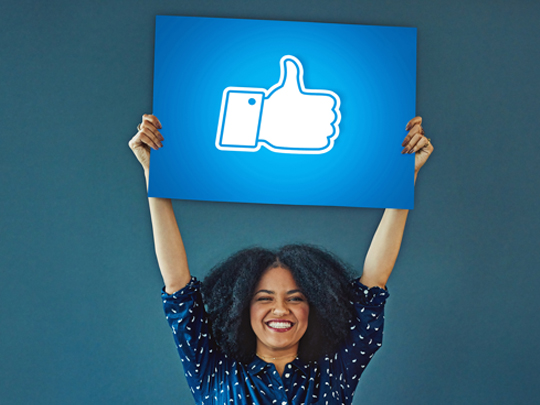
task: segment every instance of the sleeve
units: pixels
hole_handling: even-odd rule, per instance
[[[351,284],[353,290],[355,315],[350,322],[350,333],[344,344],[335,356],[335,360],[339,365],[346,381],[355,387],[363,371],[375,353],[382,345],[384,317],[384,305],[389,295],[388,291],[378,287],[369,288],[362,284],[358,280],[354,280]]]
[[[167,294],[163,289],[162,294],[165,315],[172,330],[173,335],[188,383],[195,398],[200,397],[206,390],[205,384],[207,375],[214,368],[219,355],[212,338],[207,314],[205,310],[200,290],[201,284],[194,276],[189,283],[182,289],[172,294]]]

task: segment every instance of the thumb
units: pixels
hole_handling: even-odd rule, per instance
[[[281,75],[282,83],[282,87],[291,90],[295,90],[299,92],[303,87],[303,69],[302,65],[299,60],[294,57],[290,56],[285,56],[282,60],[281,68],[282,70]]]

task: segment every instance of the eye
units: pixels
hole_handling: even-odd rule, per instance
[[[259,297],[255,300],[258,301],[270,301],[271,299],[271,297],[266,296],[263,296]]]
[[[291,297],[290,300],[294,302],[303,302],[305,301],[303,297],[299,296],[293,296],[295,297]]]

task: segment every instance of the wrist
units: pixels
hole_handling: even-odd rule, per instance
[[[149,170],[148,168],[144,168],[144,170],[145,182],[147,191],[148,191],[149,181]]]

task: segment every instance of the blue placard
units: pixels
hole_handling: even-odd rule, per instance
[[[162,16],[156,16],[156,26],[153,112],[163,124],[164,147],[151,153],[149,196],[196,200],[255,203],[390,208],[413,208],[414,186],[414,156],[401,154],[406,124],[415,114],[416,62],[416,28],[318,23]]]

